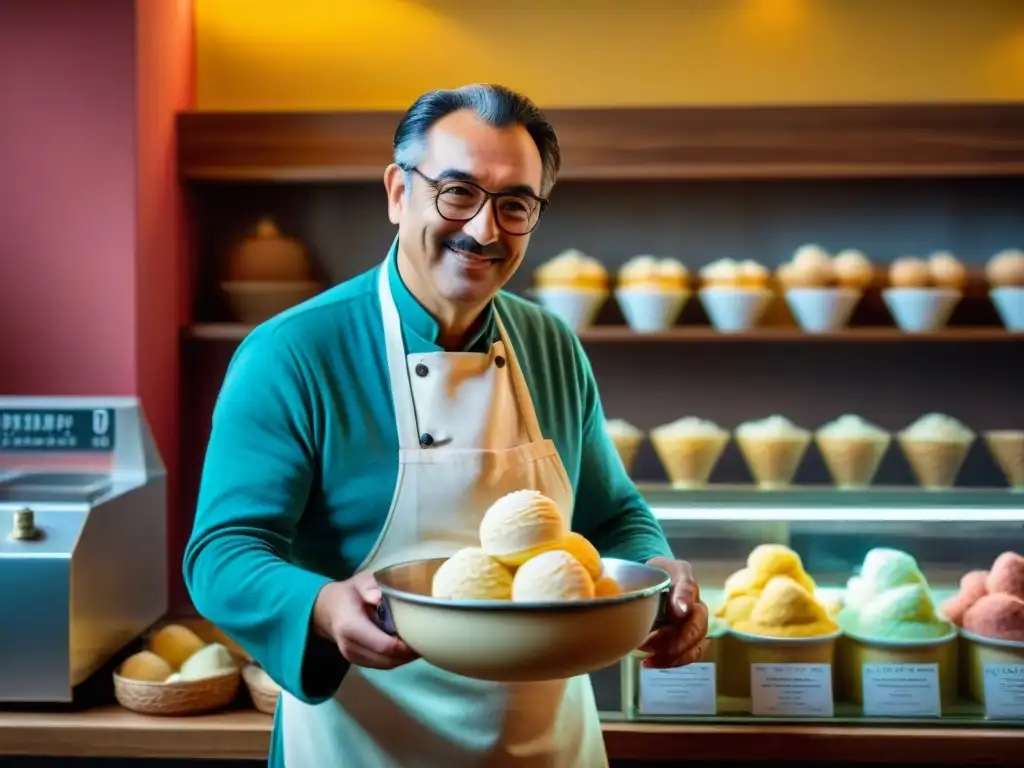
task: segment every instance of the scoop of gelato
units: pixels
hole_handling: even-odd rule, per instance
[[[934,604],[926,584],[922,581],[915,583],[909,583],[890,588],[876,595],[857,612],[849,624],[843,621],[844,628],[871,638],[899,639],[904,640],[933,639],[947,636],[956,630],[953,624],[938,617]]]
[[[742,633],[772,637],[794,638],[823,636],[837,631],[838,627],[824,606],[817,602],[811,592],[789,576],[776,576],[770,580],[757,599],[747,620],[735,622],[734,628]]]
[[[986,591],[991,594],[1004,593],[1019,597],[1024,599],[1024,556],[1014,552],[1003,552],[994,562],[989,572],[986,582]]]
[[[1019,642],[1024,642],[1024,599],[1005,593],[984,595],[965,612],[963,620],[964,629],[982,637]]]
[[[445,561],[434,574],[432,585],[432,597],[448,600],[507,600],[511,598],[512,580],[512,573],[480,548],[467,547],[460,550]]]
[[[486,511],[480,524],[479,533],[482,550],[505,565],[513,567],[520,565],[541,552],[558,547],[563,543],[569,532],[563,514],[554,501],[535,490],[520,490],[501,497]]]
[[[585,567],[569,553],[563,550],[549,550],[532,557],[517,569],[512,586],[512,600],[519,602],[538,602],[584,600],[595,598],[595,586]]]
[[[924,584],[927,588],[927,583],[914,558],[906,552],[889,548],[874,548],[868,552],[860,570],[860,574],[849,579],[843,601],[845,607],[851,609],[860,609],[885,592],[899,586],[911,584]]]

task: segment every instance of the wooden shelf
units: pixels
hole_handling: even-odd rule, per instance
[[[842,755],[845,763],[865,763],[954,765],[978,762],[1010,765],[1024,752],[1024,728],[1000,729],[934,726],[928,727],[891,727],[757,724],[741,725],[634,723],[612,721],[602,724],[610,758],[618,760],[676,761],[682,753],[690,760],[748,761],[769,753],[779,761],[820,764],[825,755]],[[144,717],[114,706],[70,714],[0,712],[0,756],[265,760],[269,749],[272,718],[254,711],[237,711],[193,717]]]
[[[936,343],[987,342],[1013,342],[1024,343],[1024,334],[1011,334],[1001,327],[951,327],[941,332],[928,334],[905,334],[892,327],[854,327],[840,332],[824,334],[809,334],[792,327],[768,327],[745,333],[723,334],[705,326],[681,326],[662,332],[643,334],[637,333],[625,326],[593,326],[580,334],[580,339],[586,343],[671,343],[787,342],[794,343],[846,342]],[[184,329],[184,336],[189,339],[211,341],[241,341],[255,326],[239,323],[198,323]]]
[[[1024,171],[1024,105],[1007,103],[967,103],[768,107],[722,107],[551,109],[546,112],[557,130],[563,154],[562,180],[606,180],[913,177],[1021,175]],[[228,113],[186,112],[178,116],[178,167],[185,180],[280,181],[378,181],[391,157],[393,134],[402,113],[392,111],[371,112]]]

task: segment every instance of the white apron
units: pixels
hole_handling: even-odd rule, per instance
[[[531,397],[501,319],[494,311],[500,338],[488,353],[440,352],[406,356],[399,317],[389,283],[387,261],[379,271],[379,291],[388,364],[399,438],[399,471],[389,515],[382,534],[361,569],[373,570],[412,559],[449,556],[465,545],[479,545],[478,526],[484,510],[504,493],[533,488],[555,500],[570,517],[574,506],[571,485],[553,442],[542,437]],[[589,677],[534,683],[490,683],[457,676],[419,660],[389,671],[351,666],[333,700],[310,706],[283,692],[281,702],[285,768],[604,768],[608,765],[598,713]]]

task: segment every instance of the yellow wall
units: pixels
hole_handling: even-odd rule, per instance
[[[1024,0],[563,0],[196,0],[197,107],[206,110],[403,109],[421,91],[476,81],[497,81],[524,91],[544,106],[843,102],[858,101],[1001,100],[1024,99]]]

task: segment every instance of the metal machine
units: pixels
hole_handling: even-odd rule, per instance
[[[0,702],[71,702],[74,689],[167,612],[167,530],[165,470],[137,398],[67,397],[0,397]]]

